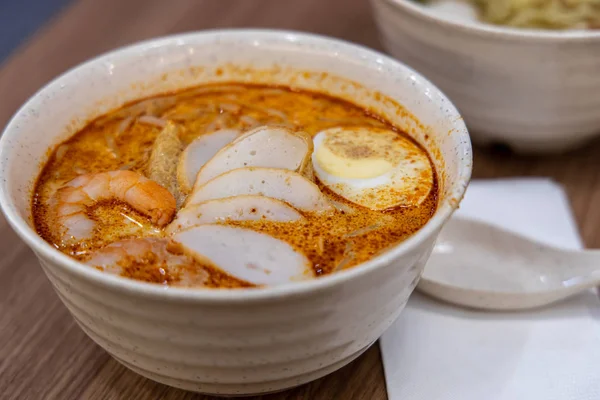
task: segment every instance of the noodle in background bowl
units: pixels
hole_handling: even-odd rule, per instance
[[[566,151],[581,145],[600,133],[600,30],[545,30],[523,29],[445,18],[410,0],[371,0],[383,45],[395,57],[422,73],[445,92],[457,106],[463,115],[475,143],[485,145],[505,142],[518,152],[535,153]]]
[[[13,229],[32,248],[56,291],[79,325],[91,338],[124,365],[150,379],[184,389],[215,394],[238,395],[276,391],[306,383],[338,369],[363,353],[397,318],[418,281],[440,228],[460,203],[471,174],[471,149],[468,133],[458,112],[442,93],[414,71],[379,53],[337,40],[293,32],[257,30],[225,30],[185,34],[144,42],[103,55],[65,73],[38,92],[16,113],[0,140],[0,205]],[[60,253],[34,233],[30,219],[30,195],[34,181],[49,154],[48,149],[78,130],[88,120],[133,99],[201,83],[228,81],[277,83],[328,92],[379,112],[410,133],[430,151],[440,180],[440,200],[437,212],[423,228],[406,240],[360,266],[314,280],[261,289],[212,290],[188,288],[170,288],[106,274]],[[396,101],[407,108],[398,108]]]

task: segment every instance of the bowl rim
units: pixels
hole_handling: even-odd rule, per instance
[[[377,2],[384,3],[405,11],[415,17],[426,23],[437,23],[448,29],[455,29],[465,33],[481,35],[487,38],[500,39],[512,41],[527,42],[553,43],[562,42],[600,42],[600,30],[548,30],[529,28],[519,28],[482,23],[462,23],[449,19],[439,17],[433,13],[427,12],[426,7],[416,3],[414,0],[370,0],[374,3]]]
[[[36,92],[13,116],[0,138],[0,206],[9,224],[17,234],[36,254],[41,259],[55,263],[68,274],[115,292],[125,292],[142,297],[164,300],[216,303],[259,301],[301,295],[322,291],[368,274],[373,270],[383,266],[399,256],[417,247],[438,231],[455,210],[463,197],[471,176],[472,152],[468,131],[456,108],[440,90],[415,71],[390,57],[360,45],[320,35],[288,30],[254,29],[216,29],[171,35],[138,42],[99,55],[66,71]],[[459,149],[457,156],[460,161],[456,181],[448,197],[441,202],[432,218],[413,235],[381,254],[358,266],[312,280],[297,282],[257,289],[219,289],[166,287],[161,285],[120,277],[94,269],[62,253],[41,238],[33,228],[19,215],[8,194],[7,185],[7,158],[9,139],[15,138],[18,131],[18,119],[46,92],[58,87],[80,71],[113,58],[135,56],[138,51],[157,46],[176,47],[188,41],[202,40],[213,41],[224,36],[230,39],[257,37],[276,41],[291,46],[310,43],[334,48],[347,54],[353,53],[352,58],[364,62],[374,61],[380,64],[387,64],[414,78],[444,102],[448,113],[452,118],[455,140]]]

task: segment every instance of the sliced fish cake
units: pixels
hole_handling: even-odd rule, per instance
[[[289,170],[270,168],[241,168],[222,174],[201,186],[196,188],[188,198],[186,207],[206,201],[244,195],[256,195],[270,197],[284,202],[301,211],[316,212],[331,210],[332,206],[326,197],[320,190],[317,185],[298,173]]]
[[[315,278],[311,263],[306,256],[285,242],[254,230],[215,224],[212,225],[199,225],[173,234],[173,240],[183,246],[188,253],[199,260],[206,261],[230,275],[247,282],[258,285],[275,285]]]
[[[177,168],[177,178],[179,185],[181,191],[186,194],[191,191],[199,171],[205,163],[209,161],[215,154],[241,134],[240,130],[222,129],[200,136],[189,144],[182,153]]]
[[[247,132],[220,150],[201,168],[196,177],[195,188],[228,171],[235,169],[247,167],[264,167],[284,169],[298,172],[302,174],[307,173],[312,179],[312,170],[311,157],[313,150],[312,138],[304,132],[295,132],[287,128],[272,126],[262,126]]]
[[[287,204],[277,199],[262,196],[252,195],[242,195],[222,199],[210,200],[202,203],[189,206],[179,211],[176,218],[167,228],[167,233],[171,233],[197,225],[228,221],[265,220],[277,222],[289,222],[302,220],[303,216],[296,210]]]

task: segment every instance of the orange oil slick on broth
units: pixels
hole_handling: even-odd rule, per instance
[[[57,232],[55,219],[50,210],[52,197],[61,186],[80,175],[107,171],[126,170],[147,175],[153,147],[158,135],[167,123],[175,124],[182,149],[199,136],[224,128],[247,130],[260,125],[280,125],[304,131],[313,136],[325,129],[341,126],[361,126],[389,129],[400,135],[406,135],[384,120],[348,102],[322,94],[286,88],[232,83],[217,85],[207,85],[137,101],[95,119],[68,140],[57,146],[38,178],[32,200],[32,213],[36,230],[42,238],[64,253],[85,262],[93,252],[114,242],[136,238],[166,238],[164,228],[155,224],[145,215],[124,202],[116,200],[96,202],[85,209],[86,218],[95,224],[90,238],[73,242],[65,242]],[[282,240],[309,258],[316,276],[324,275],[365,262],[390,246],[405,239],[424,225],[434,213],[437,205],[437,180],[434,175],[433,187],[426,199],[418,206],[400,207],[378,211],[356,205],[342,198],[317,181],[320,189],[335,205],[335,212],[323,214],[303,212],[304,220],[291,222],[251,221],[226,221],[221,223],[260,231]],[[176,286],[182,272],[174,271],[150,253],[141,257],[125,257],[119,261],[122,275],[133,279]],[[203,275],[195,285],[216,288],[250,287],[252,284],[228,275],[208,263],[190,257],[184,273]],[[180,253],[181,249],[167,249],[174,254]]]

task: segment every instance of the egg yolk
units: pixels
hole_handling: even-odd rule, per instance
[[[327,136],[316,150],[315,157],[320,167],[329,174],[341,178],[367,179],[382,175],[393,169],[397,162],[403,155],[402,141],[398,141],[399,137],[396,133],[388,131],[380,131],[376,129],[357,128],[353,129],[333,129],[329,131]]]
[[[390,162],[379,158],[357,158],[353,159],[337,155],[328,146],[324,145],[318,148],[315,155],[317,161],[321,168],[331,175],[342,178],[357,179],[366,179],[379,176],[391,170],[393,166]]]

